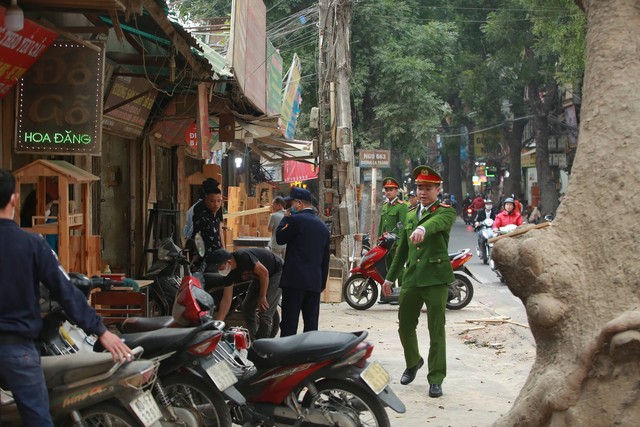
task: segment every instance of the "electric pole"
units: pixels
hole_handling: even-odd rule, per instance
[[[352,135],[352,121],[350,105],[350,78],[351,70],[349,41],[350,37],[351,9],[351,0],[319,0],[319,51],[318,70],[319,82],[318,89],[319,111],[318,134],[318,151],[320,166],[319,174],[321,215],[330,217],[332,224],[332,246],[335,256],[343,261],[346,268],[354,243],[353,237],[358,228],[355,181],[354,153]],[[330,126],[327,130],[327,120]]]

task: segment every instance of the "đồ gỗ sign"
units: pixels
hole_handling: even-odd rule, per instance
[[[102,103],[103,95],[104,49],[93,45],[86,45],[70,41],[58,40],[50,47],[20,81],[18,87],[18,109],[16,147],[16,153],[25,153],[71,155],[81,154],[92,155],[100,155],[101,151]]]

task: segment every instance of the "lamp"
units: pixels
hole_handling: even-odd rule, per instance
[[[240,168],[242,165],[242,161],[243,161],[242,157],[235,157],[234,161],[235,163],[236,168]]]
[[[18,32],[24,28],[24,14],[21,8],[17,4],[17,0],[11,0],[11,4],[7,9],[5,13],[4,21],[4,25],[7,30],[15,33]]]

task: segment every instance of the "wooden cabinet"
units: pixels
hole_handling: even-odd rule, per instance
[[[19,189],[23,185],[31,184],[35,186],[38,209],[32,219],[31,226],[24,229],[44,235],[58,235],[58,257],[61,264],[67,271],[78,272],[89,275],[100,273],[100,237],[91,234],[91,218],[90,214],[91,200],[90,185],[95,181],[99,181],[98,177],[66,161],[39,159],[13,172]],[[46,223],[44,213],[47,180],[57,182],[57,195],[58,213],[56,217],[57,221]],[[16,212],[16,218],[20,218],[19,205]]]

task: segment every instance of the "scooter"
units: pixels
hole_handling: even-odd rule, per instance
[[[478,243],[476,248],[478,257],[482,260],[484,264],[489,264],[491,257],[491,249],[493,245],[488,242],[488,239],[492,238],[493,234],[492,227],[494,220],[490,218],[487,218],[477,225],[474,230],[478,233]]]
[[[91,425],[150,426],[160,420],[162,415],[160,410],[149,390],[154,383],[158,366],[157,361],[137,360],[142,355],[142,347],[133,349],[134,360],[123,364],[118,361],[114,363],[110,354],[101,354],[89,353],[42,357],[41,362],[49,394],[50,411],[55,425],[75,426],[79,427]],[[2,404],[0,412],[3,426],[22,426],[16,403],[9,391],[0,390]]]
[[[387,273],[386,260],[390,248],[392,248],[397,238],[394,233],[384,233],[378,240],[378,244],[362,258],[360,264],[351,270],[351,274],[343,286],[343,296],[348,305],[357,310],[365,310],[371,308],[376,302],[385,277]],[[467,306],[473,297],[474,289],[469,277],[473,278],[476,282],[481,283],[464,264],[470,260],[472,256],[470,249],[463,249],[454,253],[449,254],[449,256],[455,279],[449,286],[447,308],[453,310],[458,310]],[[398,301],[400,289],[395,287],[391,296],[385,299],[389,301]]]

